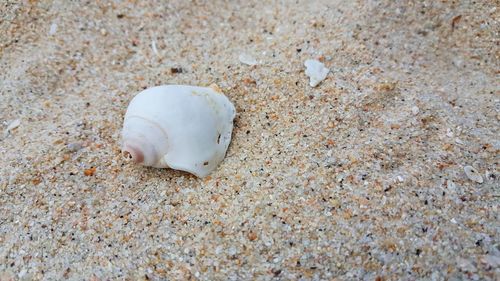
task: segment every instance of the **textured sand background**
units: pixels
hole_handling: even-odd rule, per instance
[[[499,73],[499,1],[297,1],[0,1],[0,163],[0,280],[200,279],[205,280],[281,279],[326,280],[385,280],[448,279],[498,280],[500,275],[499,170],[499,122],[500,118]],[[126,163],[120,155],[119,136],[126,105],[143,88],[163,84],[190,84],[206,86],[215,82],[234,103],[238,111],[232,143],[223,164],[207,179],[198,179],[184,172],[146,168]],[[322,60],[332,73],[316,88],[311,88],[304,73],[304,60],[312,58]],[[464,166],[474,166],[483,182],[479,184],[465,176]],[[257,58],[259,65],[247,66],[237,60],[242,52]],[[21,125],[5,132],[15,119]]]

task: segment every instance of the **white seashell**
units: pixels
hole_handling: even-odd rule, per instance
[[[465,166],[464,169],[464,171],[466,175],[469,179],[478,183],[483,183],[483,179],[481,175],[476,169],[471,166]]]
[[[159,55],[158,50],[156,46],[156,44],[155,40],[152,40],[151,46],[154,54],[158,56]]]
[[[136,95],[130,103],[125,116],[122,134],[122,152],[129,158],[138,164],[160,168],[170,168],[185,171],[200,177],[204,177],[214,170],[223,159],[231,139],[234,118],[236,113],[233,105],[225,95],[217,88],[213,88],[179,85],[166,85],[147,89]]]
[[[312,87],[316,87],[320,82],[324,80],[329,72],[329,69],[324,66],[324,64],[316,60],[315,60],[307,59],[304,64],[306,68],[305,74],[310,77],[310,86]]]
[[[11,131],[15,129],[20,126],[21,122],[20,119],[16,119],[14,120],[10,123],[6,129],[6,131],[10,132]]]
[[[75,152],[81,149],[82,147],[82,143],[74,142],[76,143],[71,143],[67,144],[67,149],[71,152]]]
[[[15,129],[20,126],[21,122],[21,120],[19,119],[15,119],[10,123],[4,131],[4,137],[6,137]]]
[[[417,115],[418,114],[420,110],[419,107],[415,106],[414,105],[411,109],[411,110],[414,115]]]
[[[54,35],[57,31],[58,25],[56,23],[52,23],[49,30],[49,35]]]
[[[241,63],[252,66],[257,65],[257,60],[250,55],[246,53],[241,53],[238,58]]]

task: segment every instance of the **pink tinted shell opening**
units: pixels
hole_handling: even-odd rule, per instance
[[[135,163],[139,164],[144,162],[144,155],[142,151],[138,148],[134,146],[128,145],[130,144],[125,144],[123,150],[122,148],[122,153],[125,158],[126,159]]]

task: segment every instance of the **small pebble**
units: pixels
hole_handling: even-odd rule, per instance
[[[464,171],[466,175],[469,179],[478,183],[483,183],[483,179],[479,172],[471,166],[465,166],[464,169]]]
[[[254,232],[249,232],[247,236],[250,241],[255,241],[257,238],[257,234]]]
[[[415,115],[417,115],[419,112],[419,108],[416,106],[414,106],[411,108],[411,112]]]
[[[92,168],[86,169],[84,171],[84,175],[87,176],[93,176],[95,174],[96,170],[96,168],[94,167],[90,167]]]
[[[49,35],[54,35],[57,31],[58,25],[56,23],[52,23],[49,30]]]
[[[81,149],[82,148],[82,144],[80,143],[70,143],[67,145],[67,149],[71,152],[75,152]]]
[[[454,136],[453,131],[449,128],[447,128],[446,136],[447,136],[451,138]]]
[[[170,69],[170,73],[175,74],[179,73],[183,73],[184,72],[182,68],[180,67],[173,67]]]
[[[247,65],[254,66],[252,65],[257,65],[257,60],[250,55],[245,53],[243,53],[238,56],[240,62]]]
[[[447,186],[448,190],[453,191],[457,190],[456,189],[456,186],[454,182],[450,180],[447,181]]]

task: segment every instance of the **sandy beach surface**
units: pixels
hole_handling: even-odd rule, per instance
[[[500,142],[499,1],[338,1],[9,1],[0,1],[0,280],[470,280],[500,280],[499,161]],[[142,89],[163,84],[218,85],[238,109],[232,141],[224,161],[209,177],[201,179],[180,171],[140,167],[125,161],[120,152],[120,132],[128,102]],[[320,60],[331,72],[317,87],[311,87],[303,64],[308,59]]]

